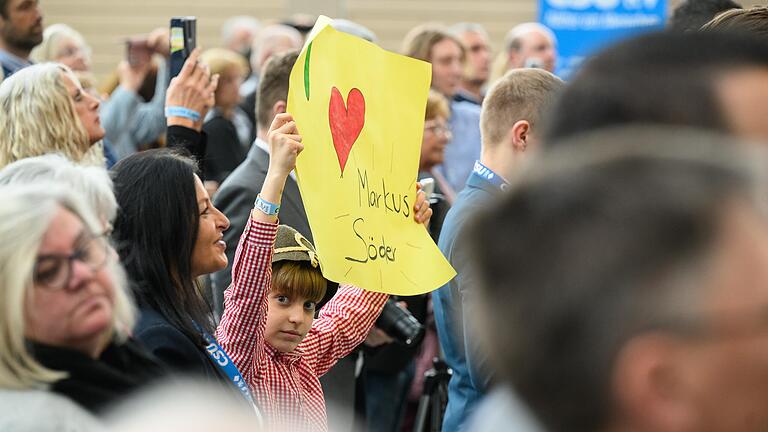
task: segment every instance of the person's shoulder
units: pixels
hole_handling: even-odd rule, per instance
[[[462,223],[473,214],[480,210],[484,204],[486,192],[481,189],[476,187],[465,186],[456,197],[455,201],[447,213],[444,225],[451,219],[452,223],[460,222]]]
[[[139,318],[134,329],[134,337],[151,350],[156,346],[181,344],[182,345],[190,344],[194,345],[184,333],[173,325],[158,312],[150,308],[141,308],[139,312]]]
[[[48,391],[32,390],[8,390],[2,389],[0,393],[0,430],[24,432],[29,431],[71,432],[78,431],[86,432],[107,430],[94,417],[70,400]]]
[[[468,220],[482,208],[484,204],[484,194],[482,190],[470,187],[466,187],[458,194],[454,203],[447,213],[443,223],[439,238],[439,246],[445,253],[452,244],[461,231],[466,225]]]
[[[206,120],[203,125],[203,129],[210,137],[217,138],[227,138],[234,133],[236,134],[234,125],[230,120],[220,115],[216,115]]]
[[[140,332],[146,328],[155,327],[170,326],[170,324],[157,310],[147,307],[141,307],[138,311],[138,317],[135,328],[136,333]]]
[[[214,198],[214,205],[219,206],[227,203],[236,197],[243,193],[249,193],[258,194],[264,181],[266,174],[266,168],[261,169],[268,166],[268,155],[262,149],[251,149],[246,159],[237,166],[221,185]]]
[[[217,208],[225,213],[231,207],[237,207],[237,203],[242,202],[252,202],[256,197],[260,189],[259,183],[263,183],[263,179],[260,174],[243,168],[244,162],[239,166],[224,180],[213,199],[213,203]],[[246,199],[251,195],[252,199]],[[249,209],[252,205],[248,204]]]
[[[453,101],[451,104],[451,115],[472,116],[480,116],[481,106],[468,101]]]
[[[171,324],[157,312],[151,309],[141,309],[139,321],[134,332],[134,337],[153,355],[166,365],[174,369],[189,369],[207,361],[202,352],[202,348],[178,328]]]

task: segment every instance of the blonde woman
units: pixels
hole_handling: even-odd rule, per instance
[[[244,160],[251,145],[252,122],[244,111],[238,106],[241,100],[239,89],[248,71],[248,65],[242,56],[231,50],[218,48],[204,51],[199,60],[209,67],[212,74],[220,74],[218,87],[215,93],[215,106],[208,113],[202,128],[208,136],[209,143],[207,147],[203,170],[208,180],[220,183]]]
[[[50,62],[56,62],[64,64],[77,73],[82,72],[91,72],[91,49],[86,43],[82,35],[74,29],[66,24],[58,23],[47,27],[43,33],[43,42],[32,50],[30,55],[31,59],[37,63]]]
[[[47,27],[44,32],[43,42],[32,51],[31,56],[36,63],[51,62],[62,63],[74,71],[84,89],[95,96],[99,96],[102,101],[100,112],[105,133],[104,147],[110,157],[113,152],[115,156],[108,161],[110,166],[119,158],[132,154],[142,145],[156,140],[165,130],[163,106],[169,79],[167,75],[165,61],[155,65],[151,62],[144,64],[132,66],[125,60],[121,61],[117,69],[116,82],[110,93],[99,94],[92,72],[90,59],[91,49],[81,34],[68,25],[59,23]],[[156,29],[146,36],[146,46],[153,52],[168,58],[168,35],[166,29]],[[152,70],[152,74],[158,74],[152,98],[145,102],[140,93],[145,81]]]
[[[76,162],[95,165],[104,165],[104,159],[101,142],[104,132],[98,115],[99,100],[93,96],[84,91],[71,69],[61,64],[53,63],[44,63],[25,68],[5,80],[0,86],[0,128],[3,132],[0,136],[0,167],[23,158],[57,152]]]
[[[128,333],[134,322],[134,308],[126,292],[124,273],[107,241],[97,217],[78,197],[50,183],[35,185],[0,187],[4,203],[0,208],[0,293],[0,389],[8,391],[47,389],[70,399],[91,412],[98,413],[112,403],[163,374],[164,370],[128,337]]]

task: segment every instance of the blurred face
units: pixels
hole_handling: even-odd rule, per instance
[[[445,149],[446,144],[451,140],[451,134],[447,119],[441,115],[425,121],[423,140],[421,150],[419,167],[420,171],[426,171],[443,162]]]
[[[43,36],[42,14],[38,0],[8,0],[6,12],[6,16],[0,16],[0,36],[5,43],[6,47],[13,51],[17,51],[17,55],[21,54],[25,56],[36,46],[42,42]]]
[[[723,113],[732,132],[743,137],[768,141],[768,104],[764,103],[768,95],[768,68],[746,68],[742,70],[730,71],[718,80],[716,87]]]
[[[105,133],[101,125],[98,110],[100,104],[98,99],[89,93],[83,90],[78,80],[77,80],[69,74],[62,71],[62,79],[72,100],[75,110],[88,135],[91,144],[94,144],[103,138]]]
[[[229,221],[226,216],[213,206],[207,191],[199,177],[195,174],[196,197],[200,214],[198,232],[192,255],[191,269],[194,277],[209,274],[224,269],[228,262],[226,254],[226,245],[223,239],[223,233],[229,226]]]
[[[220,76],[218,86],[215,95],[216,105],[221,108],[226,109],[231,109],[238,105],[241,98],[239,93],[239,89],[242,82],[243,77],[236,68],[227,68]]]
[[[272,347],[281,352],[290,352],[294,350],[310,330],[314,317],[316,303],[309,299],[298,296],[292,296],[282,293],[277,290],[271,290],[268,299],[268,309],[265,333],[265,339]]]
[[[254,34],[249,28],[245,27],[241,27],[236,29],[227,47],[228,48],[241,54],[245,54],[249,49],[254,36]]]
[[[617,406],[624,406],[618,418],[627,419],[614,430],[629,430],[663,432],[755,432],[768,430],[768,346],[768,223],[752,209],[742,203],[732,203],[724,208],[725,214],[704,283],[699,284],[699,296],[690,307],[682,306],[681,319],[698,323],[697,331],[688,333],[661,331],[635,338],[631,357],[625,357],[622,363],[614,372],[615,389],[622,395]]]
[[[254,50],[259,50],[260,56],[258,59],[258,65],[254,65],[258,68],[263,67],[271,57],[291,50],[297,50],[301,48],[301,43],[294,38],[284,35],[277,35],[258,42],[262,45],[258,47],[254,46]]]
[[[34,284],[25,302],[25,338],[48,345],[75,349],[89,354],[111,335],[115,288],[113,279],[105,263],[112,257],[108,252],[106,240],[89,232],[80,219],[71,212],[59,207],[46,232],[38,253],[34,275]]]
[[[458,90],[461,80],[463,68],[463,64],[461,58],[461,48],[452,39],[444,39],[433,46],[431,51],[432,77],[432,87],[439,92],[448,98],[452,98]]]
[[[542,68],[550,72],[554,72],[556,64],[557,55],[554,43],[546,34],[538,31],[532,31],[522,37],[520,50],[517,52],[510,53],[510,68],[520,68],[533,66]]]
[[[56,55],[53,61],[61,63],[67,66],[75,72],[86,72],[90,70],[89,57],[87,52],[87,48],[82,46],[73,38],[64,37],[62,38],[56,51]]]
[[[719,254],[713,269],[712,285],[705,303],[704,318],[708,327],[704,336],[689,343],[680,358],[688,400],[684,402],[696,410],[692,416],[700,421],[692,430],[705,431],[737,431],[747,432],[768,430],[768,405],[764,403],[768,398],[768,288],[768,224],[752,210],[742,206],[734,206],[726,221]]]
[[[460,36],[465,47],[467,55],[467,61],[464,79],[479,85],[481,85],[488,80],[490,73],[490,65],[491,55],[489,43],[485,35],[475,32],[465,32]]]

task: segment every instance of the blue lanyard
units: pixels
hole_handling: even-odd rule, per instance
[[[474,168],[473,172],[493,185],[501,190],[505,190],[508,186],[508,182],[502,177],[494,172],[479,161],[475,161]]]
[[[196,326],[207,343],[206,352],[213,362],[225,373],[240,392],[243,397],[249,402],[256,412],[261,421],[261,415],[257,408],[248,386],[235,364],[224,350],[220,346],[215,339],[195,323]]]

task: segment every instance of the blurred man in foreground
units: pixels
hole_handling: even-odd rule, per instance
[[[706,432],[763,431],[768,427],[768,290],[768,220],[766,216],[766,156],[722,136],[658,127],[647,129],[622,129],[589,135],[551,151],[529,169],[506,197],[477,219],[471,232],[480,276],[482,336],[501,377],[511,384],[548,431]]]
[[[554,110],[545,141],[547,145],[568,142],[565,138],[597,129],[630,124],[659,124],[687,126],[733,134],[749,138],[768,139],[768,103],[768,45],[758,37],[713,31],[693,33],[661,33],[646,35],[623,42],[607,49],[590,59],[569,83]]]

